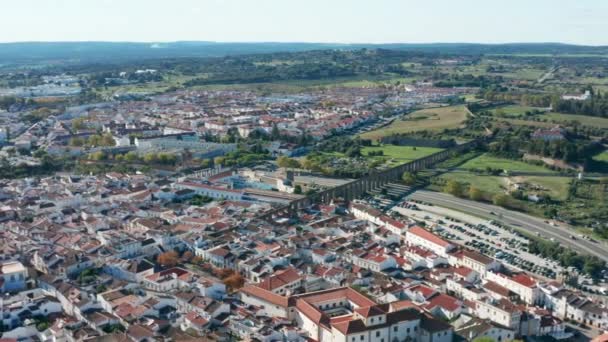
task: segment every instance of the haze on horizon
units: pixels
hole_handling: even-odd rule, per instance
[[[459,0],[433,0],[429,1],[409,0],[309,0],[305,2],[289,0],[111,0],[4,0],[0,7],[6,15],[0,23],[0,42],[39,41],[112,41],[157,42],[180,41],[364,43],[409,43],[456,42],[486,43],[533,42],[556,42],[586,45],[608,45],[608,1],[596,0],[582,0],[562,3],[551,0]]]

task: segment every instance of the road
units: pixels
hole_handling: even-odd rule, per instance
[[[558,70],[559,70],[559,66],[554,66],[556,67],[551,68],[548,72],[542,75],[537,81],[538,84],[542,84],[544,81],[553,76],[554,73]]]
[[[608,262],[608,246],[601,243],[588,241],[581,239],[573,240],[569,237],[574,231],[562,226],[556,227],[544,222],[544,220],[539,218],[506,209],[496,206],[458,198],[447,194],[420,190],[410,195],[411,199],[422,201],[449,208],[469,213],[473,215],[488,218],[492,218],[533,234],[539,233],[542,238],[548,239],[552,238],[557,242],[563,245],[583,253],[596,256]],[[490,212],[495,212],[498,216],[490,214]]]

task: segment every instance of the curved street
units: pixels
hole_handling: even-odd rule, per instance
[[[449,208],[469,213],[476,216],[495,219],[504,223],[533,234],[539,233],[542,238],[549,239],[553,238],[557,242],[582,253],[594,255],[608,262],[608,246],[600,242],[594,242],[578,238],[574,240],[569,236],[575,234],[574,230],[563,226],[555,226],[545,223],[543,219],[492,205],[459,198],[443,193],[420,190],[409,196],[412,199],[422,201]],[[499,215],[492,215],[491,211]]]

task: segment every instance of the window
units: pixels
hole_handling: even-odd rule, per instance
[[[350,341],[355,342],[355,337],[352,337],[352,340]]]
[[[380,337],[380,331],[376,331],[376,337]]]
[[[417,331],[417,326],[415,326],[414,329],[414,331]]]
[[[406,331],[409,335],[410,332],[410,330],[409,326],[406,330]]]
[[[396,332],[398,331],[398,326],[394,326],[393,331]]]
[[[364,339],[364,335],[361,335],[360,338],[361,341],[365,340]]]
[[[372,316],[371,321],[371,323],[374,323],[374,319],[375,320]]]

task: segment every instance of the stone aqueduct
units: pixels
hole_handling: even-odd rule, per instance
[[[356,199],[373,189],[380,187],[390,182],[398,181],[404,172],[414,172],[426,169],[437,163],[441,162],[447,159],[451,154],[468,150],[477,145],[481,141],[477,140],[473,140],[433,154],[423,158],[419,159],[384,170],[380,171],[374,171],[367,175],[351,182],[315,193],[301,199],[295,200],[284,206],[264,213],[258,217],[261,219],[269,219],[275,216],[282,216],[286,214],[292,214],[315,203],[329,204],[333,198],[342,198],[347,201]]]

